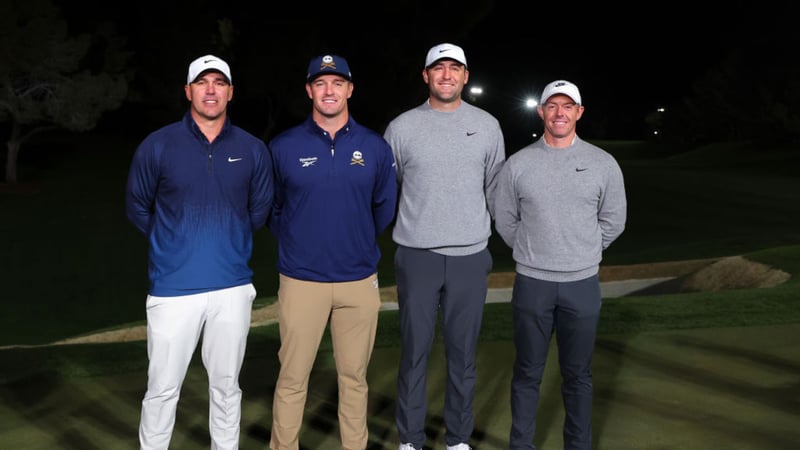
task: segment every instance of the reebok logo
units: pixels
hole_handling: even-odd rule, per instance
[[[303,168],[312,166],[316,163],[318,158],[316,157],[306,157],[304,158],[299,158],[299,162],[301,163],[301,167],[303,167]]]
[[[228,162],[235,162],[240,161],[243,159],[241,158],[236,158],[228,157]]]

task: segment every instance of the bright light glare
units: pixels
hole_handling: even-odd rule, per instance
[[[470,89],[470,93],[474,95],[480,95],[483,93],[483,89],[480,87],[471,87]]]
[[[538,102],[536,99],[530,98],[526,100],[525,104],[527,108],[531,109],[535,108],[538,104]]]

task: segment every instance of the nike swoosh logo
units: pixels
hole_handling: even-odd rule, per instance
[[[576,172],[581,172],[587,170],[587,168],[576,168],[576,170],[575,168]]]
[[[440,48],[439,53],[443,53],[448,51],[451,49],[441,49]]]
[[[228,157],[228,162],[235,162],[240,161],[243,159],[241,158],[236,158]]]
[[[466,132],[467,137],[468,136],[471,136],[477,133],[477,131],[473,131],[475,132]]]
[[[210,60],[205,60],[203,61],[205,65],[206,64],[208,63],[216,60],[210,59],[208,59]]]

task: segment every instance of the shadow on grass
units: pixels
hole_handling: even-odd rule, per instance
[[[670,448],[705,450],[728,448],[768,450],[790,448],[800,437],[796,424],[797,400],[800,396],[800,324],[644,331],[649,315],[640,311],[635,332],[599,334],[594,365],[595,396],[594,431],[596,449],[651,450]],[[0,386],[0,448],[91,450],[96,449],[135,449],[140,405],[146,382],[146,346],[141,342],[124,344],[78,345],[0,352],[4,376],[12,366],[18,369],[13,380],[6,379]],[[491,339],[482,339],[478,353],[478,387],[475,400],[475,428],[472,445],[483,450],[506,448],[510,417],[509,394],[514,352],[513,343],[494,333]],[[272,396],[278,371],[277,351],[279,347],[277,325],[253,328],[240,381],[243,391],[241,449],[265,449],[270,437]],[[396,448],[397,438],[394,423],[398,345],[390,345],[397,320],[396,311],[382,312],[379,327],[382,345],[376,347],[370,366],[369,450]],[[338,448],[337,384],[330,343],[326,335],[311,376],[301,439],[303,450]],[[179,405],[172,448],[193,449],[208,448],[208,398],[206,374],[197,357],[188,370]],[[536,441],[538,449],[561,448],[562,409],[556,350],[553,346],[545,371]],[[427,449],[443,448],[444,428],[442,414],[445,374],[443,346],[437,341],[431,354],[428,381]],[[487,305],[487,323],[501,323],[508,311],[500,304]]]

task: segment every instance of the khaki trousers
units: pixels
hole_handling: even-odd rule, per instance
[[[308,382],[321,340],[329,320],[338,382],[338,413],[342,450],[365,450],[368,441],[367,419],[368,388],[366,374],[374,344],[380,307],[380,297],[377,273],[365,279],[349,282],[324,283],[300,280],[280,275],[278,296],[279,306],[279,324],[281,344],[278,355],[281,366],[274,394],[270,450],[298,450],[299,436],[307,396]]]

